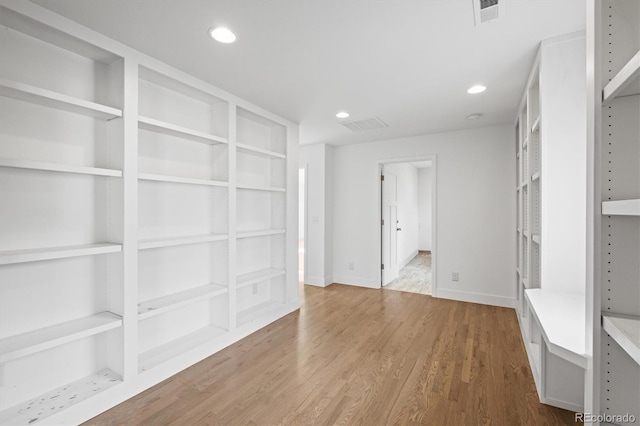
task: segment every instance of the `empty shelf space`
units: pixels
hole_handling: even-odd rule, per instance
[[[269,268],[237,276],[237,288],[241,288],[265,281],[274,278],[285,275],[285,269],[277,269]]]
[[[568,361],[586,369],[587,363],[585,344],[585,306],[584,295],[551,291],[539,289],[527,289],[525,293],[533,314],[537,321],[544,339],[550,352]]]
[[[2,78],[0,78],[0,96],[10,97],[11,98],[44,106],[84,115],[104,120],[108,120],[122,116],[122,110],[110,107],[70,96],[22,83]]]
[[[603,328],[631,357],[636,363],[640,365],[640,317],[624,317],[612,316],[607,314],[603,314],[602,319]]]
[[[285,192],[286,190],[285,188],[281,187],[262,186],[260,185],[252,185],[238,184],[237,187],[238,189],[253,190],[264,191],[281,192]]]
[[[177,177],[165,175],[153,174],[141,173],[139,175],[139,179],[142,180],[162,182],[199,185],[228,187],[228,183],[220,181],[199,179]]]
[[[533,133],[534,133],[539,130],[540,124],[540,116],[538,116],[535,120],[532,126],[531,131]]]
[[[636,95],[640,93],[640,50],[630,60],[603,89],[603,103],[606,103],[619,96]]]
[[[263,316],[267,315],[285,306],[285,304],[279,302],[269,301],[257,305],[243,311],[239,312],[237,318],[237,322],[239,326],[247,324],[253,321],[258,319]]]
[[[532,182],[538,181],[540,179],[540,175],[541,175],[539,171],[537,172],[535,172],[531,177]]]
[[[138,309],[139,315],[139,319],[145,319],[187,306],[194,303],[220,295],[228,293],[227,287],[214,284],[209,284],[158,298],[147,301],[139,304]]]
[[[211,326],[199,330],[177,339],[147,351],[139,356],[139,367],[140,371],[145,371],[151,369],[184,353],[199,346],[210,342],[228,331],[215,326]]]
[[[73,246],[53,247],[37,249],[31,249],[7,251],[0,252],[0,265],[37,261],[49,260],[91,255],[95,255],[118,252],[122,251],[122,245],[113,243],[99,243],[93,244]]]
[[[537,244],[540,244],[540,235],[538,234],[533,234],[532,237],[532,241]]]
[[[46,418],[64,410],[75,404],[79,403],[92,397],[101,392],[121,383],[120,377],[110,370],[104,369],[89,376],[63,386],[24,402],[18,405],[7,409],[0,413],[0,424],[30,424],[43,421]]]
[[[138,246],[139,250],[151,249],[158,248],[193,244],[206,243],[210,242],[228,240],[228,234],[208,234],[206,235],[201,235],[182,237],[177,237],[153,239],[140,240]]]
[[[90,167],[69,165],[54,163],[16,159],[0,158],[0,167],[22,169],[57,172],[61,172],[112,177],[122,177],[122,171],[118,170]]]
[[[283,234],[287,231],[284,229],[267,229],[263,230],[243,231],[237,232],[237,238],[245,238],[256,237],[267,236],[272,235]]]
[[[207,133],[191,129],[143,116],[139,116],[138,121],[138,127],[145,130],[176,137],[190,140],[196,142],[212,145],[217,144],[227,144],[227,139]]]
[[[10,361],[80,339],[84,338],[122,326],[122,318],[109,312],[103,312],[94,315],[46,327],[36,330],[1,339],[0,342],[0,363],[3,364]]]
[[[240,152],[262,157],[268,158],[281,159],[285,159],[286,155],[279,153],[259,148],[254,147],[250,145],[238,143],[236,145],[238,153]]]
[[[636,216],[640,216],[640,199],[631,199],[629,200],[606,201],[602,203],[602,215],[621,215]]]

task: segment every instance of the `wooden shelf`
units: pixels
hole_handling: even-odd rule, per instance
[[[142,372],[153,368],[203,344],[211,344],[216,338],[225,334],[227,330],[212,326],[199,330],[167,343],[142,353],[139,357],[139,370]]]
[[[612,316],[608,314],[602,314],[602,324],[604,329],[631,357],[640,366],[640,317],[624,317]]]
[[[277,310],[285,306],[283,303],[271,301],[266,302],[262,303],[245,310],[238,313],[237,318],[237,322],[239,326],[247,324],[259,318]]]
[[[635,95],[640,94],[640,51],[638,51],[632,58],[613,78],[603,89],[603,105],[619,96]]]
[[[95,103],[37,87],[3,78],[0,78],[0,96],[8,97],[19,100],[47,107],[53,108],[84,115],[104,120],[108,120],[122,116],[122,110]]]
[[[138,127],[145,130],[189,140],[200,143],[211,145],[228,143],[227,139],[203,132],[175,125],[147,117],[139,116],[138,121]]]
[[[204,243],[227,240],[229,235],[225,234],[208,234],[206,235],[201,235],[182,237],[152,239],[140,240],[138,245],[138,249],[141,250],[158,248],[175,246],[184,245]]]
[[[6,251],[0,252],[0,265],[37,261],[49,260],[91,255],[95,255],[118,252],[122,251],[122,245],[111,243],[98,243],[93,244],[73,246],[53,247],[37,249],[33,249]]]
[[[0,364],[71,342],[113,329],[122,326],[122,318],[109,312],[103,312],[91,316],[46,327],[37,330],[8,337],[0,340]]]
[[[279,277],[285,275],[285,269],[280,269],[269,268],[267,269],[259,270],[257,271],[237,276],[237,288],[241,288],[249,286],[258,283],[266,281],[273,278]]]
[[[541,175],[539,171],[537,172],[535,172],[531,177],[531,181],[534,182],[539,180]]]
[[[228,183],[221,181],[199,179],[187,178],[164,175],[141,173],[138,178],[141,180],[171,183],[213,186],[228,187]]]
[[[539,130],[540,122],[540,116],[538,116],[535,120],[533,124],[531,129],[531,133],[534,133]]]
[[[540,243],[540,235],[538,234],[533,234],[532,237],[531,236],[533,242],[539,245]]]
[[[29,424],[40,422],[46,423],[43,419],[58,413],[76,404],[95,396],[101,392],[121,383],[121,378],[109,369],[103,369],[89,376],[65,385],[46,393],[26,401],[16,406],[7,409],[0,413],[0,424],[6,425]]]
[[[583,368],[587,367],[585,336],[586,321],[585,316],[585,302],[583,294],[564,293],[546,290],[539,288],[537,289],[527,289],[525,293],[533,314],[539,324],[541,333],[550,352],[570,362]]]
[[[237,151],[248,154],[261,157],[275,159],[286,159],[286,155],[272,151],[254,147],[250,145],[239,143],[236,144]]]
[[[267,229],[265,230],[245,231],[241,231],[237,233],[237,238],[244,238],[257,237],[273,235],[282,234],[286,233],[285,229]]]
[[[194,288],[147,301],[139,304],[138,308],[139,318],[141,320],[145,319],[187,306],[194,303],[228,293],[227,287],[214,284],[209,284],[204,286]]]
[[[631,199],[629,200],[608,201],[602,202],[602,215],[617,215],[636,216],[640,216],[640,199]]]
[[[116,177],[122,177],[122,171],[118,170],[90,167],[69,165],[54,163],[15,159],[0,158],[0,167],[22,169],[57,172],[61,172],[99,176]]]
[[[238,184],[236,189],[253,190],[264,191],[281,192],[285,192],[286,190],[285,188],[281,187],[272,187],[268,186],[252,185]]]

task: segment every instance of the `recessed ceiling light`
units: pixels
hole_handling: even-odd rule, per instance
[[[349,113],[342,111],[344,112],[340,112],[336,114],[336,117],[339,118],[347,118],[349,117]]]
[[[467,120],[472,121],[477,120],[481,118],[483,114],[479,113],[475,113],[468,116],[467,115]]]
[[[477,94],[485,91],[486,89],[486,87],[481,85],[475,85],[473,86],[467,90],[467,93],[472,94]]]
[[[218,27],[216,28],[211,28],[209,31],[210,36],[217,41],[223,43],[232,43],[237,39],[234,33],[228,29],[224,27]]]

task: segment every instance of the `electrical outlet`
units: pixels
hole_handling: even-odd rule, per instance
[[[452,281],[459,281],[459,272],[452,272]]]
[[[354,268],[354,262],[349,262],[348,267],[349,270],[354,270],[355,266]]]
[[[258,289],[257,284],[253,284],[252,287],[252,294],[254,295],[258,293]]]

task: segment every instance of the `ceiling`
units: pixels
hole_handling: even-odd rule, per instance
[[[585,4],[583,0],[505,0],[505,17],[475,27],[472,0],[144,0],[35,0],[34,2],[300,124],[300,144],[325,143],[337,145],[508,123],[512,123],[539,43],[543,39],[585,28]],[[349,120],[378,117],[390,127],[351,133],[334,115],[342,109],[351,113]],[[228,45],[217,43],[208,37],[207,29],[224,24],[237,34],[237,42]],[[468,95],[465,90],[477,82],[487,86],[486,93]],[[472,113],[483,113],[482,119],[471,121],[465,118]]]

